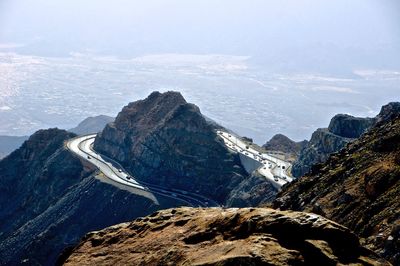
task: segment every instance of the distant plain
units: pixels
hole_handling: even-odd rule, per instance
[[[101,114],[116,116],[121,107],[130,102],[144,98],[153,90],[163,91],[172,90],[180,91],[187,100],[199,106],[204,114],[240,134],[252,137],[257,143],[263,143],[274,134],[282,133],[297,140],[308,138],[317,127],[327,126],[330,117],[337,113],[347,113],[358,116],[375,116],[381,105],[397,100],[400,71],[354,70],[353,75],[339,76],[328,76],[316,73],[272,73],[253,63],[251,59],[245,56],[168,54],[145,56],[132,59],[122,59],[72,53],[70,57],[56,58],[21,55],[14,53],[0,53],[0,69],[2,73],[0,80],[0,135],[28,135],[41,128],[55,127],[66,128],[73,127],[86,117]]]

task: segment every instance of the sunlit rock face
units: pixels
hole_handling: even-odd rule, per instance
[[[165,210],[131,222],[117,225],[103,230],[86,235],[74,249],[61,258],[65,265],[86,265],[90,264],[103,265],[117,264],[126,265],[246,265],[388,265],[390,264],[380,258],[371,251],[361,246],[357,237],[346,228],[342,226],[317,215],[297,212],[278,211],[266,208],[221,209],[217,208],[202,209],[186,208]]]

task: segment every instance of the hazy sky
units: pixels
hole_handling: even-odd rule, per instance
[[[376,115],[382,105],[392,101],[399,101],[400,67],[400,0],[174,0],[0,0],[0,134],[28,135],[40,128],[57,126],[64,128],[72,127],[89,115],[107,114],[114,115],[127,103],[144,97],[154,90],[177,90],[182,92],[189,101],[199,105],[205,114],[241,134],[248,135],[261,143],[275,133],[283,133],[297,140],[309,137],[317,127],[325,127],[335,113],[347,113],[362,116]]]
[[[18,52],[55,56],[64,56],[72,52],[88,52],[129,57],[147,54],[170,53],[196,53],[205,54],[214,53],[252,56],[254,61],[273,67],[294,70],[301,69],[339,71],[344,68],[365,67],[391,68],[400,66],[400,2],[396,0],[282,0],[278,1],[260,0],[143,0],[0,0],[0,43],[14,43],[26,46],[18,48]]]

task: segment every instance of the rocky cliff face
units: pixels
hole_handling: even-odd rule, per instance
[[[292,176],[299,177],[307,173],[314,165],[325,162],[331,153],[336,152],[343,148],[348,143],[355,140],[377,123],[384,123],[399,115],[400,113],[400,102],[392,102],[383,106],[379,114],[374,118],[361,118],[348,115],[340,114],[333,117],[327,129],[319,129],[315,132],[313,134],[308,144],[302,149],[298,158],[294,164],[292,170]]]
[[[274,203],[275,207],[285,210],[289,209],[315,212],[344,225],[355,231],[362,239],[363,243],[391,261],[395,265],[400,265],[400,118],[387,122],[380,122],[368,132],[339,152],[334,154],[323,164],[319,165],[308,175],[285,187]]]
[[[161,211],[132,222],[118,225],[96,232],[89,233],[70,254],[65,254],[64,265],[110,265],[114,264],[129,265],[390,265],[372,252],[360,245],[357,237],[346,228],[319,216],[310,214],[294,212],[285,212],[268,209],[255,208],[247,209],[221,209],[217,208],[207,209],[180,208]]]
[[[275,198],[278,191],[277,189],[273,187],[271,183],[265,181],[265,177],[260,176],[259,174],[253,173],[254,174],[244,180],[230,192],[226,201],[226,206],[244,207],[253,206],[257,206],[264,205],[273,201]]]
[[[168,187],[178,188],[202,194],[222,203],[226,201],[229,193],[248,176],[243,169],[237,156],[229,152],[218,138],[214,129],[215,125],[210,124],[202,115],[197,106],[187,103],[180,93],[174,92],[168,92],[164,93],[154,92],[146,99],[131,103],[119,113],[114,123],[108,124],[96,139],[94,147],[97,151],[117,160],[137,178],[147,182]]]
[[[302,149],[298,158],[293,165],[292,170],[292,175],[295,177],[299,177],[303,175],[309,171],[313,165],[324,162],[328,158],[330,154],[339,150],[354,139],[345,138],[341,136],[336,135],[328,131],[328,129],[317,129],[312,135],[311,139],[306,146]]]
[[[53,265],[62,250],[77,243],[81,237],[89,231],[96,230],[118,223],[128,221],[146,215],[159,209],[176,206],[182,204],[172,200],[158,197],[159,206],[147,199],[102,182],[95,178],[94,169],[83,163],[64,148],[64,142],[76,135],[63,130],[51,129],[40,131],[31,136],[21,147],[0,162],[0,265]]]
[[[400,115],[400,102],[392,102],[388,104],[383,106],[381,109],[380,113],[376,116],[377,123],[383,123],[389,121],[398,116],[399,113]]]
[[[74,133],[78,135],[83,135],[87,134],[96,133],[102,131],[107,124],[113,121],[114,121],[115,118],[108,116],[102,115],[101,115],[93,117],[89,117],[84,120],[76,127],[69,130],[69,131]]]
[[[371,118],[363,118],[355,117],[348,115],[344,114],[340,114],[333,117],[330,123],[328,128],[328,132],[340,137],[352,139],[358,138],[368,129],[375,123],[375,119]]]

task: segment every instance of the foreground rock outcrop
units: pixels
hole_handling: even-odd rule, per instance
[[[215,125],[206,120],[197,106],[186,102],[179,92],[169,92],[163,93],[153,92],[148,98],[131,103],[123,108],[113,123],[108,124],[104,130],[98,135],[94,144],[95,150],[120,162],[134,176],[143,181],[167,187],[171,187],[201,194],[213,199],[223,204],[228,200],[229,193],[249,176],[244,170],[237,155],[227,150],[222,141],[215,132]]]
[[[400,102],[392,102],[383,106],[377,116],[373,118],[363,118],[342,114],[337,115],[332,118],[328,128],[321,128],[316,130],[313,134],[309,142],[303,147],[297,160],[293,165],[292,172],[292,176],[299,177],[309,172],[314,165],[325,162],[329,155],[340,150],[348,143],[354,141],[376,124],[389,121],[396,117],[400,114]]]
[[[204,209],[181,208],[162,211],[129,223],[121,224],[96,232],[88,234],[70,254],[65,253],[59,260],[67,265],[225,265],[390,265],[369,250],[361,246],[357,237],[346,228],[319,216],[305,213],[279,211],[263,208],[223,209],[218,208]]]
[[[389,260],[396,265],[400,265],[400,117],[388,122],[383,120],[357,140],[353,142],[339,152],[334,154],[323,164],[315,166],[312,172],[284,187],[274,202],[274,207],[283,210],[289,210],[308,211],[320,214],[344,225],[355,231],[362,239],[364,244]]]

